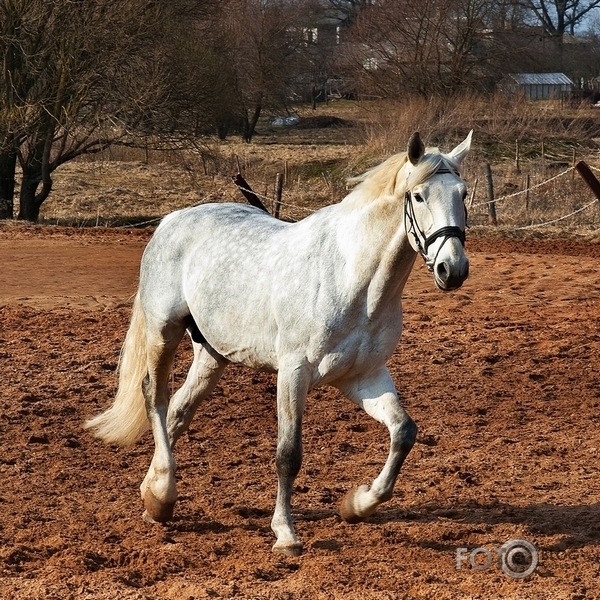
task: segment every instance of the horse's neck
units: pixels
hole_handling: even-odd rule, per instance
[[[339,206],[343,215],[343,224],[338,231],[338,240],[346,261],[348,270],[363,281],[367,294],[368,311],[373,314],[380,305],[395,297],[399,299],[414,262],[416,254],[410,245],[404,224],[403,203],[395,198],[378,199],[371,202],[350,195]]]

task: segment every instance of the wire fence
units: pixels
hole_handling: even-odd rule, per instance
[[[585,194],[593,195],[582,180],[575,177],[575,167],[568,167],[559,173],[519,190],[490,199],[481,199],[481,190],[479,199],[472,196],[468,204],[470,224],[480,225],[488,223],[488,210],[491,203],[502,210],[500,220],[501,224],[511,226],[515,231],[542,228],[565,222],[599,207],[600,200],[596,198],[580,206],[567,206],[580,203]],[[323,206],[309,207],[300,205],[296,200],[296,194],[292,191],[284,189],[280,199],[245,188],[239,190],[253,193],[274,213],[275,203],[279,204],[282,218],[289,221],[299,220],[311,214]],[[600,210],[597,214],[585,219],[587,226],[600,227]],[[162,216],[135,224],[136,228],[157,224],[162,220]],[[560,194],[556,189],[548,191],[549,186],[555,185],[562,180]],[[600,173],[600,169],[590,164],[592,171]],[[536,192],[547,190],[544,194],[536,198]],[[521,197],[525,197],[527,202],[516,203]],[[121,225],[116,229],[129,227],[132,225]]]
[[[600,223],[600,214],[592,214],[592,209],[598,208],[600,201],[596,194],[596,198],[580,206],[576,206],[586,194],[592,193],[587,186],[582,178],[575,177],[575,172],[578,167],[572,166],[531,186],[527,176],[527,184],[523,189],[497,197],[477,202],[471,201],[470,208],[477,210],[482,208],[487,209],[493,208],[494,220],[496,216],[495,206],[502,205],[505,209],[505,224],[512,225],[515,231],[543,228],[554,225],[586,212],[590,213],[585,222],[588,226],[597,227]],[[529,209],[530,199],[535,197],[535,193],[542,189],[549,190],[541,197],[542,205],[537,211]],[[521,196],[526,196],[525,205],[521,204],[516,207],[512,201]],[[556,182],[568,178],[564,185],[556,188]],[[484,210],[479,215],[487,218],[492,211],[488,213]],[[599,168],[592,165],[588,167],[593,171],[600,172]],[[530,220],[526,225],[518,222],[524,220]],[[550,184],[554,184],[554,189],[549,188]],[[577,224],[582,225],[581,219]],[[567,208],[570,203],[571,207]]]

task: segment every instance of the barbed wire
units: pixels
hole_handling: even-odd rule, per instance
[[[568,174],[576,168],[574,166],[569,168],[549,179],[543,181],[527,189],[504,196],[493,200],[472,205],[471,207],[484,206],[511,198],[532,191]],[[518,231],[538,228],[550,225],[567,219],[586,210],[600,201],[595,199],[582,207],[560,217],[539,223],[514,228]],[[600,172],[599,168],[590,165],[590,168],[596,171]]]
[[[114,229],[122,229],[147,225],[161,221],[166,215],[138,223],[117,226]],[[264,200],[270,203],[274,203],[275,199],[269,197],[256,191],[241,187],[238,187],[239,191],[246,192],[253,194],[262,200]],[[308,214],[312,214],[315,210],[300,206],[279,201],[279,205],[298,210],[302,210]],[[202,205],[202,203],[197,204],[192,206]]]
[[[253,190],[251,190],[241,187],[237,188],[243,192],[247,192],[256,195],[259,199],[264,200],[272,204],[275,204],[276,199],[267,196],[259,193]],[[316,212],[315,210],[300,206],[295,204],[291,204],[281,201],[277,202],[282,206],[284,206],[296,209],[301,210],[309,214]],[[287,196],[292,197],[290,193],[284,192]]]
[[[166,215],[163,215],[163,216],[146,221],[138,223],[122,225],[121,226],[117,226],[113,229],[118,229],[133,228],[142,226],[158,222],[162,220]]]

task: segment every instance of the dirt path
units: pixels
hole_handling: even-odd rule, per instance
[[[436,291],[426,270],[419,263],[405,293],[406,326],[404,338],[389,365],[409,411],[420,426],[419,441],[404,468],[393,499],[366,523],[352,526],[340,522],[336,505],[349,487],[372,480],[386,457],[388,442],[386,431],[330,388],[311,393],[305,420],[305,462],[296,486],[294,507],[298,533],[305,543],[305,554],[293,560],[272,555],[269,523],[275,495],[275,382],[272,376],[232,367],[176,448],[180,498],[172,524],[154,527],[142,522],[138,488],[153,452],[149,436],[130,450],[103,446],[80,428],[83,420],[111,403],[118,353],[128,321],[128,300],[136,286],[138,261],[148,236],[147,232],[0,228],[0,318],[0,469],[4,481],[0,494],[0,599],[137,599],[250,598],[302,599],[491,598],[600,598],[600,274],[600,246],[566,242],[471,240],[472,276],[463,288],[452,295]],[[540,550],[540,566],[525,580],[510,579],[495,566],[477,571],[466,561],[456,570],[457,547],[495,549],[513,538],[526,538]],[[190,355],[186,347],[177,360],[174,386],[181,382]]]

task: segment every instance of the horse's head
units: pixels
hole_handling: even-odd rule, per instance
[[[469,262],[464,251],[466,220],[466,209],[465,202],[467,187],[460,175],[463,161],[470,150],[472,131],[466,139],[448,154],[443,154],[436,150],[426,152],[425,147],[418,133],[413,134],[409,141],[407,150],[405,204],[405,226],[410,243],[414,250],[422,255],[429,269],[433,272],[436,285],[442,290],[447,291],[459,288],[469,275]]]

